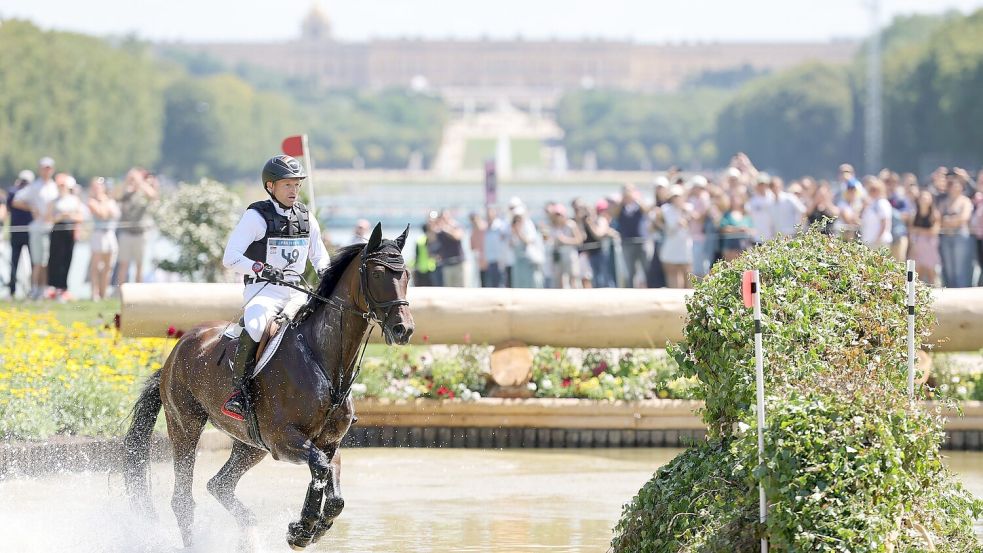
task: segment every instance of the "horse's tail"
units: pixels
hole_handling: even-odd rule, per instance
[[[149,461],[152,432],[162,406],[160,387],[161,373],[159,369],[151,375],[145,383],[142,391],[132,410],[132,422],[123,440],[124,474],[127,492],[135,506],[149,513],[153,512],[150,500],[150,493],[147,475]]]

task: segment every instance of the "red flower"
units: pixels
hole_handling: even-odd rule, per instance
[[[452,394],[452,393],[447,387],[442,385],[438,388],[437,392],[436,392],[438,396],[443,396],[448,394]]]
[[[471,337],[470,333],[466,333],[463,338],[464,343],[466,344],[470,344],[471,342]]]
[[[565,388],[570,386],[572,381],[572,379],[568,377],[569,378],[564,378],[561,383],[561,386]]]
[[[561,356],[561,352],[557,350],[558,351],[554,351],[554,357],[557,361],[561,360],[562,354]]]
[[[448,393],[448,397],[452,399],[455,397],[455,393],[453,391],[449,391]]]
[[[172,337],[175,335],[176,331],[175,327],[172,325],[168,327],[167,331],[167,335],[168,337]]]
[[[426,334],[424,334],[422,339],[425,344],[429,344],[429,336]]]
[[[607,370],[608,366],[606,362],[602,360],[592,371],[594,376],[599,376]]]

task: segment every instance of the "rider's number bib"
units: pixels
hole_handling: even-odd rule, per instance
[[[281,269],[286,273],[295,272],[297,275],[303,273],[308,255],[309,243],[309,238],[274,238],[272,237],[267,239],[267,250],[266,263]]]

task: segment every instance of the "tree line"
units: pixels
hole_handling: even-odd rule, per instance
[[[164,54],[135,39],[105,40],[75,33],[42,30],[26,20],[0,21],[0,160],[0,177],[7,183],[23,168],[33,168],[40,156],[53,155],[59,166],[80,176],[117,175],[134,165],[153,167],[183,180],[210,177],[228,180],[254,176],[263,160],[279,150],[281,139],[289,135],[308,133],[316,167],[351,167],[354,161],[367,167],[402,168],[415,156],[426,164],[436,153],[447,112],[440,100],[403,91],[324,91],[312,86],[290,87],[285,80],[252,68],[232,68]]]
[[[732,77],[744,75],[752,77],[735,91],[718,74],[715,79],[694,79],[691,83],[718,83],[716,88],[694,88],[677,93],[644,95],[609,91],[585,91],[568,94],[560,103],[558,118],[566,133],[568,152],[575,165],[592,151],[600,167],[622,169],[664,169],[672,164],[692,168],[724,166],[735,152],[744,151],[761,167],[778,173],[828,175],[843,161],[865,166],[864,126],[867,97],[867,48],[865,44],[852,62],[843,66],[809,63],[767,75],[736,72]],[[900,171],[928,172],[939,165],[979,166],[983,161],[983,104],[978,100],[983,78],[983,9],[966,16],[953,12],[938,16],[915,15],[897,18],[881,32],[883,86],[882,114],[884,143],[882,164]]]

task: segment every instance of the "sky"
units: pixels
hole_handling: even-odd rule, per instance
[[[865,37],[872,25],[868,7],[872,0],[346,0],[1,0],[0,18],[28,19],[47,29],[69,30],[98,35],[136,35],[141,38],[156,41],[212,42],[217,41],[279,41],[297,37],[301,20],[315,3],[329,16],[338,40],[353,41],[400,37],[475,39],[479,38],[576,39],[587,37],[644,42],[763,41],[810,41]],[[983,8],[983,0],[879,0],[882,23],[899,14],[938,13],[954,8],[965,12]]]

